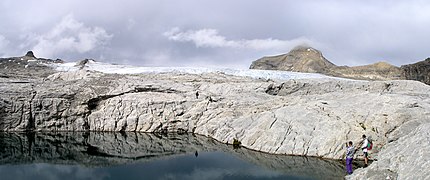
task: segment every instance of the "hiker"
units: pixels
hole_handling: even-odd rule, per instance
[[[196,98],[197,100],[199,96],[199,92],[197,90],[196,92],[195,96],[196,94]]]
[[[353,158],[355,151],[353,144],[352,140],[351,142],[350,140],[347,144],[346,142],[346,149],[347,147],[346,156],[346,167],[347,173],[348,175],[352,174],[353,170],[352,165]]]
[[[366,139],[366,135],[363,135],[362,137],[363,139],[360,144],[361,144],[361,146],[362,152],[363,150],[365,164],[364,167],[367,167],[368,165],[368,144],[369,142],[367,138]]]

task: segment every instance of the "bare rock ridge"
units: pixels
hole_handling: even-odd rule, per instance
[[[10,77],[22,77],[19,81],[37,78],[41,78],[46,77],[56,72],[51,68],[44,64],[63,63],[61,59],[54,60],[42,58],[37,58],[32,51],[28,51],[24,56],[18,57],[0,58],[0,76],[5,78]]]
[[[194,74],[178,73],[146,73],[130,75],[124,74],[109,74],[86,70],[84,65],[81,70],[66,72],[57,72],[43,63],[37,64],[41,60],[31,61],[37,65],[22,66],[20,58],[0,58],[0,75],[0,105],[0,131],[104,131],[127,132],[187,132],[211,137],[223,143],[232,143],[235,138],[246,148],[269,153],[308,156],[337,159],[344,158],[344,142],[351,140],[358,143],[362,134],[370,135],[374,141],[374,148],[370,155],[379,161],[358,172],[365,178],[380,179],[375,174],[387,173],[392,178],[409,177],[413,179],[425,179],[430,177],[430,156],[424,155],[430,151],[430,146],[412,142],[426,142],[430,137],[428,130],[430,122],[430,86],[419,82],[398,80],[382,81],[354,81],[343,79],[295,79],[280,81],[272,81],[215,73]],[[403,159],[407,157],[412,159],[414,164],[405,171],[404,167],[411,164]],[[393,166],[382,165],[378,162],[387,162]],[[28,71],[38,73],[45,72],[35,76]],[[404,147],[408,147],[409,151],[403,151]],[[361,158],[361,153],[357,153],[357,158]],[[15,71],[8,71],[12,66]],[[375,66],[386,66],[384,63]]]
[[[413,64],[405,65],[401,66],[401,69],[403,69],[404,76],[407,79],[420,81],[430,85],[430,58],[427,58],[426,60],[418,62]]]
[[[279,70],[301,72],[316,73],[320,73],[331,76],[365,80],[400,80],[404,79],[409,80],[416,80],[430,85],[430,59],[413,64],[399,67],[384,62],[380,62],[369,65],[351,67],[345,66],[336,66],[324,57],[321,52],[311,47],[302,46],[298,46],[286,54],[276,56],[264,57],[255,61],[251,64],[250,69]]]
[[[281,70],[303,72],[316,73],[320,73],[327,74],[331,68],[335,67],[335,65],[329,61],[323,56],[321,52],[313,48],[304,46],[298,46],[292,50],[287,54],[277,56],[269,57],[265,57],[253,62],[251,65],[250,69],[256,69],[277,70]]]

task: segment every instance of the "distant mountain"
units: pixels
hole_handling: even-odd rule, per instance
[[[250,69],[277,70],[313,73],[319,73],[331,76],[365,80],[400,80],[402,79],[415,80],[430,84],[430,58],[424,61],[409,65],[405,65],[401,67],[398,67],[385,62],[376,62],[378,63],[368,65],[351,67],[345,66],[337,66],[325,58],[320,51],[311,47],[299,46],[290,51],[289,53],[276,56],[270,56],[261,58],[255,61],[251,64]]]
[[[337,66],[329,61],[323,56],[321,52],[311,47],[302,46],[298,46],[286,54],[275,56],[264,57],[256,61],[251,64],[250,69],[280,70],[299,72],[320,73],[325,74],[329,73],[330,69]]]
[[[390,80],[405,79],[402,75],[402,70],[398,67],[385,62],[378,62],[373,64],[361,66],[347,67],[349,66],[339,66],[334,68],[330,71],[329,75],[344,77],[355,79],[374,80]]]
[[[33,78],[46,77],[51,74],[57,72],[45,64],[59,64],[64,62],[60,59],[55,60],[42,58],[38,58],[34,55],[32,51],[28,51],[24,56],[16,57],[0,58],[0,69],[3,71],[0,71],[0,77],[6,78],[11,77],[17,77],[17,76],[29,78]]]

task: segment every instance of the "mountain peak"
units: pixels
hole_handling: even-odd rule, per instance
[[[34,58],[36,58],[33,52],[32,51],[28,51],[25,55],[25,57]]]
[[[395,66],[383,61],[379,61],[381,62],[377,62],[373,64],[370,64],[376,68],[385,69],[395,67]]]
[[[295,47],[289,52],[300,51],[315,52],[321,52],[316,49],[310,46],[306,45],[300,45]]]
[[[253,62],[250,68],[253,69],[262,69],[281,70],[301,72],[318,73],[325,73],[331,68],[336,66],[325,58],[320,51],[314,48],[304,45],[300,45],[302,46],[297,46],[290,51],[286,54],[281,55],[277,56],[265,57]]]

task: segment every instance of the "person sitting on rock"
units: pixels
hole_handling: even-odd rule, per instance
[[[352,174],[353,170],[352,165],[353,158],[355,151],[353,144],[352,140],[351,142],[350,140],[347,144],[346,142],[346,149],[347,147],[346,156],[346,168],[348,175]]]

